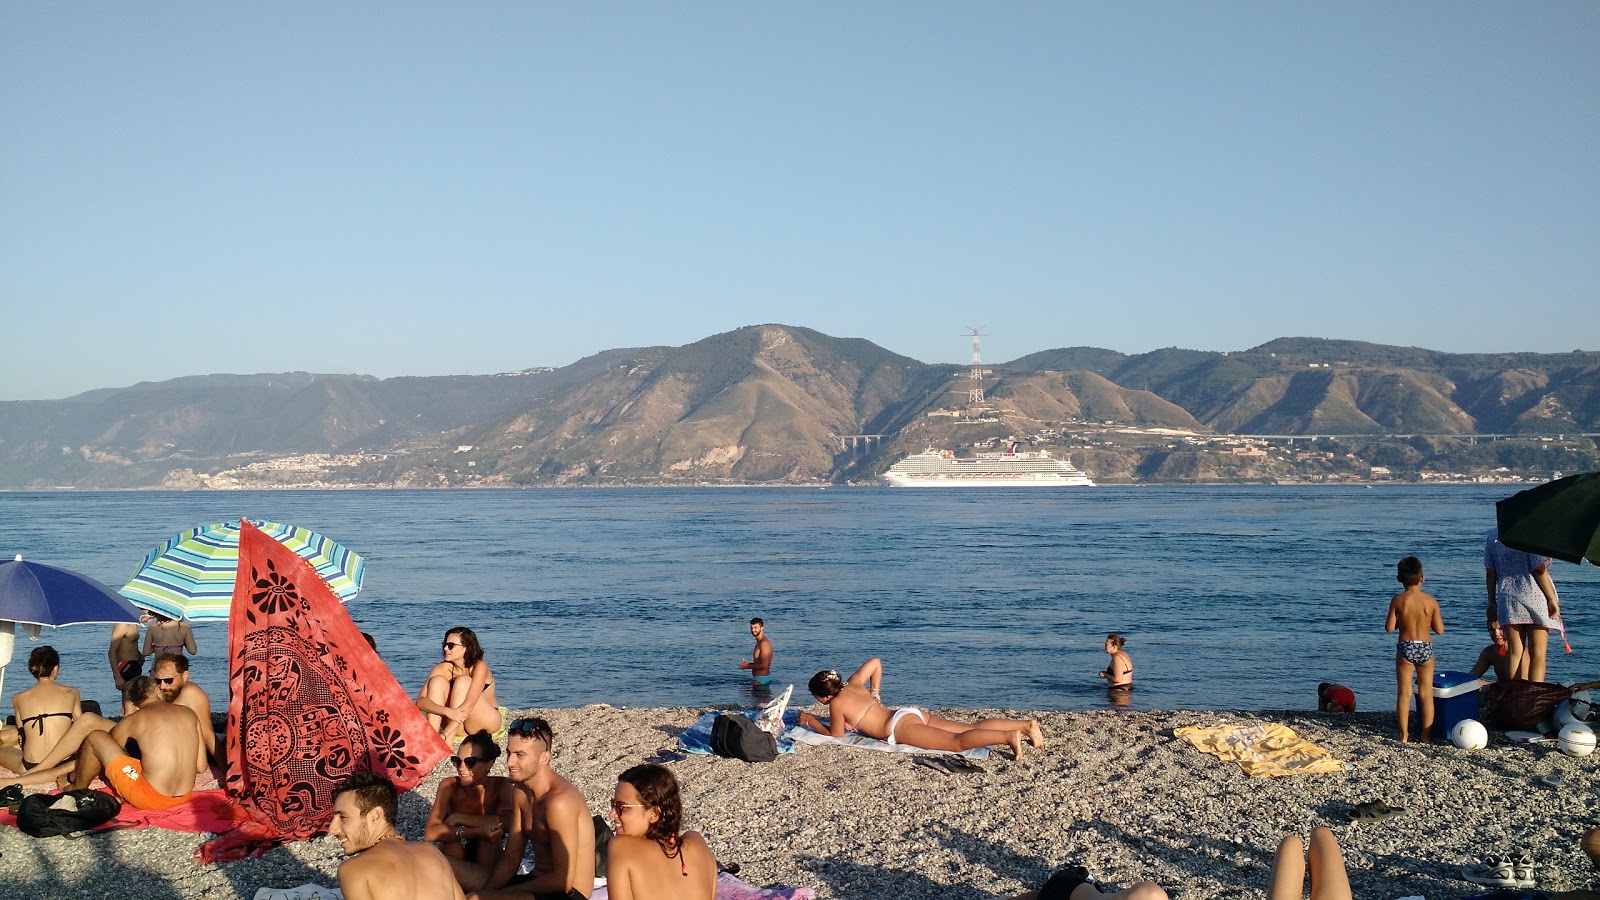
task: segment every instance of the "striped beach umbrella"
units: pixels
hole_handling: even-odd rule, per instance
[[[237,521],[198,526],[178,534],[151,551],[120,593],[135,605],[172,618],[185,618],[191,621],[227,621],[238,564],[240,526]],[[251,524],[312,564],[336,596],[347,602],[360,591],[364,570],[364,558],[318,532],[292,525],[251,520]]]

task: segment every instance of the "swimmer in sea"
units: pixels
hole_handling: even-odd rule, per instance
[[[750,619],[749,630],[756,642],[753,652],[753,660],[742,660],[739,669],[750,671],[753,683],[762,686],[769,685],[771,681],[770,670],[773,657],[773,646],[764,631],[764,621],[760,617]]]
[[[838,739],[851,730],[886,742],[933,750],[955,752],[986,746],[1008,745],[1017,759],[1021,759],[1023,735],[1037,749],[1046,745],[1037,720],[988,719],[969,724],[943,719],[917,707],[888,708],[879,699],[882,676],[881,659],[874,658],[867,661],[845,681],[835,670],[819,671],[807,685],[813,696],[830,709],[830,719],[825,722],[807,712],[799,713],[798,724]]]
[[[1114,633],[1108,635],[1104,643],[1104,650],[1111,658],[1107,668],[1099,672],[1099,677],[1106,679],[1108,688],[1131,689],[1133,682],[1133,666],[1131,658],[1124,648],[1126,642],[1124,637]]]

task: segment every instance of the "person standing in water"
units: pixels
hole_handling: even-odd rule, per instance
[[[768,686],[771,681],[770,670],[773,657],[773,647],[764,630],[764,622],[760,617],[751,618],[749,625],[750,634],[755,638],[755,643],[752,660],[742,660],[739,669],[750,671],[753,683],[760,686]]]
[[[1104,650],[1111,658],[1107,668],[1099,672],[1099,677],[1106,680],[1108,688],[1131,689],[1133,682],[1133,666],[1130,655],[1125,651],[1125,638],[1117,634],[1113,633],[1108,635],[1104,643]]]

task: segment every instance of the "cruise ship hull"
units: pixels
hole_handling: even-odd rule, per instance
[[[949,451],[930,450],[907,457],[893,466],[881,476],[888,485],[898,487],[1092,487],[1095,483],[1067,461],[1053,458],[1045,451],[1021,453],[1014,448],[1008,453],[985,453],[973,458],[957,458]]]

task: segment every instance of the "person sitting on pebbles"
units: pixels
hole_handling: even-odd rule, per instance
[[[808,687],[813,696],[830,709],[830,719],[825,722],[806,712],[799,713],[798,724],[839,739],[850,730],[887,742],[931,750],[955,752],[987,746],[1009,746],[1017,760],[1021,758],[1023,733],[1035,748],[1042,748],[1045,742],[1037,720],[986,719],[971,725],[941,718],[916,707],[888,708],[879,699],[882,677],[881,659],[874,658],[867,661],[845,681],[836,670],[819,671],[811,678]]]

